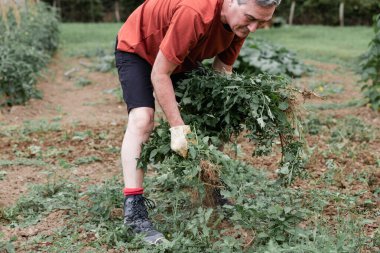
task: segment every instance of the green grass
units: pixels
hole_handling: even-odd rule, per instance
[[[373,36],[373,32],[372,28],[363,26],[351,27],[307,26],[288,26],[282,28],[257,31],[253,36],[269,40],[273,43],[283,46],[298,53],[300,58],[332,63],[355,65],[358,61],[357,57],[361,55],[368,48],[368,44]],[[94,23],[90,24],[78,23],[64,23],[60,25],[61,33],[61,47],[66,54],[73,55],[89,54],[94,53],[100,49],[106,50],[112,52],[114,45],[116,35],[123,23]]]
[[[95,52],[98,50],[106,50],[112,52],[115,42],[116,36],[118,31],[122,25],[121,23],[61,23],[60,28],[61,34],[60,38],[61,46],[61,50],[67,55],[81,55]]]
[[[373,32],[372,28],[363,26],[351,27],[345,27],[313,26],[289,26],[278,29],[260,30],[251,36],[266,39],[272,42],[283,46],[298,53],[301,58],[331,63],[354,65],[358,63],[358,57],[367,50],[369,42],[373,36]]]

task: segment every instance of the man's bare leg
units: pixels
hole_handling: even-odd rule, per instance
[[[137,159],[140,157],[142,144],[148,139],[154,125],[154,109],[147,107],[143,107],[137,108],[131,110],[129,114],[128,124],[125,133],[122,145],[121,154],[124,182],[126,188],[143,188],[143,183],[144,173],[142,169],[137,167]]]

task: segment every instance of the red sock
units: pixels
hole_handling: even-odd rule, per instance
[[[124,188],[123,192],[124,194],[124,196],[128,196],[133,195],[143,194],[143,192],[144,188],[126,188],[128,187]]]

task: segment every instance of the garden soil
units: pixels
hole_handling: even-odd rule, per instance
[[[0,136],[0,159],[14,160],[16,152],[31,152],[28,157],[33,158],[34,153],[27,148],[38,142],[43,152],[50,147],[60,147],[64,144],[67,152],[47,159],[49,163],[57,164],[53,176],[66,178],[72,181],[80,182],[83,189],[93,184],[99,184],[110,178],[118,175],[122,181],[119,152],[103,152],[108,147],[120,147],[128,118],[126,106],[110,91],[119,87],[119,83],[116,72],[102,73],[89,71],[87,67],[92,61],[86,58],[71,58],[58,54],[53,59],[47,70],[44,69],[36,87],[43,92],[43,99],[33,99],[25,105],[4,109],[0,113],[0,129],[12,126],[22,126],[24,121],[46,120],[50,122],[59,122],[62,126],[61,130],[42,133],[33,133],[30,139],[24,141],[10,136]],[[326,158],[334,158],[342,169],[333,179],[334,183],[329,185],[309,183],[308,179],[298,179],[292,187],[300,189],[323,188],[340,189],[347,192],[367,191],[362,200],[373,197],[374,187],[380,185],[380,172],[377,165],[380,151],[380,116],[366,106],[314,111],[303,110],[303,115],[314,114],[321,116],[330,116],[337,119],[351,115],[359,118],[364,122],[376,129],[376,137],[364,150],[359,146],[354,157],[337,155],[325,158],[324,151],[328,146],[328,135],[307,135],[308,146],[315,147],[308,168],[312,179],[316,180],[326,172]],[[361,95],[358,76],[350,70],[341,66],[312,61],[307,63],[313,66],[315,70],[312,75],[293,81],[299,88],[306,87],[312,82],[331,83],[344,87],[343,92],[327,96],[326,99],[313,98],[304,102],[315,105],[332,104],[343,104],[354,99],[361,99]],[[12,165],[0,167],[8,174],[0,182],[0,207],[6,207],[15,203],[19,197],[27,193],[29,184],[46,183],[51,174],[45,167]],[[56,210],[37,224],[27,228],[13,230],[0,228],[7,239],[16,234],[18,244],[42,233],[47,234],[55,227],[65,222],[65,210]],[[254,157],[250,155],[254,150],[252,143],[245,141],[242,135],[237,140],[240,146],[242,159],[256,167],[268,169],[271,178],[276,178],[276,169],[281,156],[279,142],[271,156]],[[56,161],[59,157],[73,163],[79,156],[91,155],[98,157],[99,161],[88,164],[80,164],[73,170],[61,169]],[[74,140],[62,141],[62,135],[65,130],[67,134],[74,132],[84,132],[91,130],[94,136],[106,134],[107,138],[92,138],[88,136],[80,142]],[[350,181],[344,176],[353,172],[361,173],[361,169],[370,174],[372,184],[364,184],[357,181]],[[76,82],[81,76],[91,81],[89,85],[82,87],[77,86]],[[94,235],[84,233],[80,238],[86,242],[95,239]],[[332,206],[324,211],[327,216],[336,215],[336,208]],[[233,157],[237,155],[227,146],[224,151]],[[367,228],[369,235],[377,225],[373,224]],[[379,207],[380,201],[371,204]],[[158,117],[163,115],[158,108]],[[48,221],[54,219],[54,226]],[[354,142],[346,145],[356,145]],[[363,201],[363,208],[367,205]]]

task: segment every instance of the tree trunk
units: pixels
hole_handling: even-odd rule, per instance
[[[115,17],[117,22],[120,22],[121,21],[120,16],[120,14],[119,1],[117,1],[119,0],[115,1],[115,6],[114,4],[115,8]]]
[[[342,26],[343,28],[344,24],[344,2],[341,2],[339,8],[339,14],[340,26]]]
[[[93,0],[90,0],[90,10],[91,22],[94,22],[95,20],[94,15],[94,11]]]
[[[296,2],[294,1],[292,1],[291,6],[289,18],[289,25],[292,25],[293,23],[294,14]]]
[[[54,0],[53,3],[53,7],[56,9],[59,16],[61,19],[61,1],[59,0]]]

